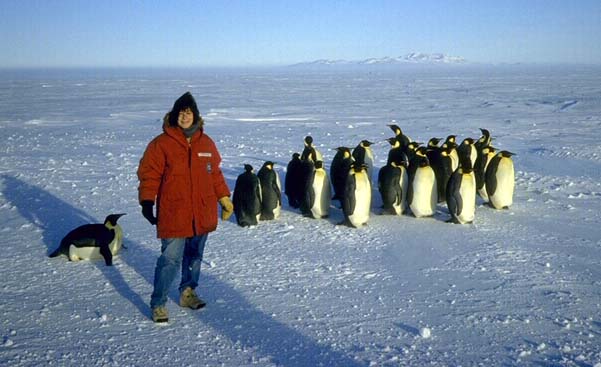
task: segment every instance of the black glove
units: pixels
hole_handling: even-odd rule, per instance
[[[157,222],[157,218],[154,215],[154,209],[153,211],[154,203],[151,201],[143,201],[142,203],[141,201],[142,210],[142,214],[148,221],[151,225],[156,225],[158,221]]]

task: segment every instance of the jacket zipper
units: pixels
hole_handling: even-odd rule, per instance
[[[188,164],[191,189],[192,196],[193,196],[193,188],[195,185],[193,184],[192,165],[192,153],[191,144],[189,141],[188,146]],[[194,207],[192,207],[192,216],[193,214],[192,223],[193,235],[196,236],[196,230],[194,214]],[[193,197],[191,197],[191,201],[189,202],[193,203]]]

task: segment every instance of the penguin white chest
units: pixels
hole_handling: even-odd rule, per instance
[[[355,174],[355,208],[353,214],[349,216],[349,220],[356,228],[368,222],[371,203],[371,185],[366,172],[362,170],[362,172]]]
[[[476,191],[476,185],[475,178],[474,174],[465,174],[461,176],[460,195],[462,199],[462,203],[463,207],[457,218],[460,223],[470,223],[474,221],[475,217]]]
[[[323,218],[329,216],[329,210],[331,198],[331,192],[329,180],[326,173],[324,169],[316,169],[313,184],[313,190],[315,194],[315,199],[311,211],[314,218]]]
[[[435,174],[431,167],[427,166],[418,168],[413,179],[412,186],[412,199],[409,205],[411,210],[415,217],[420,217],[431,216],[435,213],[437,200],[437,184]]]
[[[496,208],[505,208],[513,204],[513,198],[515,181],[515,177],[513,161],[509,159],[501,159],[497,168],[496,177],[497,184],[494,194],[489,194],[489,199],[492,205]]]

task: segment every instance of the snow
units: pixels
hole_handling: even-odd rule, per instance
[[[423,366],[514,365],[601,366],[601,144],[601,69],[593,67],[510,66],[502,67],[469,66],[452,68],[336,70],[100,70],[0,71],[0,230],[2,293],[0,300],[0,365],[187,366]],[[507,210],[494,210],[478,202],[473,225],[449,225],[446,204],[438,205],[434,218],[378,216],[381,200],[375,190],[369,225],[356,229],[335,225],[343,219],[340,208],[332,208],[329,219],[306,219],[285,204],[280,219],[248,228],[238,227],[232,217],[209,236],[198,293],[209,303],[201,312],[179,308],[175,283],[169,300],[170,323],[159,327],[150,320],[149,300],[155,263],[160,247],[153,228],[142,218],[137,200],[137,165],[147,143],[161,131],[161,118],[184,91],[191,89],[205,118],[207,133],[215,140],[223,156],[223,170],[231,189],[245,162],[259,168],[266,159],[275,162],[282,183],[291,154],[302,150],[304,137],[311,134],[328,168],[338,146],[356,146],[361,139],[375,141],[376,168],[385,164],[391,130],[385,125],[395,120],[411,138],[422,143],[435,136],[479,137],[481,127],[491,130],[495,147],[515,152],[516,186],[513,205]],[[65,257],[47,258],[67,232],[80,224],[102,221],[108,213],[129,213],[121,219],[126,245],[110,268],[101,261],[69,262]]]

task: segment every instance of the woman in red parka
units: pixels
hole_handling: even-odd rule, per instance
[[[138,167],[139,189],[139,201],[142,207],[142,214],[151,224],[157,226],[157,237],[161,239],[161,254],[156,265],[154,279],[154,289],[151,299],[152,317],[154,322],[168,322],[168,314],[165,306],[169,289],[181,265],[180,306],[198,309],[206,305],[198,298],[194,290],[198,284],[201,263],[208,233],[215,230],[217,226],[217,203],[222,206],[222,220],[227,220],[233,212],[233,206],[229,198],[230,192],[220,168],[221,157],[212,139],[204,133],[202,120],[193,96],[188,92],[175,101],[173,108],[165,117],[162,134],[153,139],[148,145]],[[156,218],[153,208],[156,202]]]

